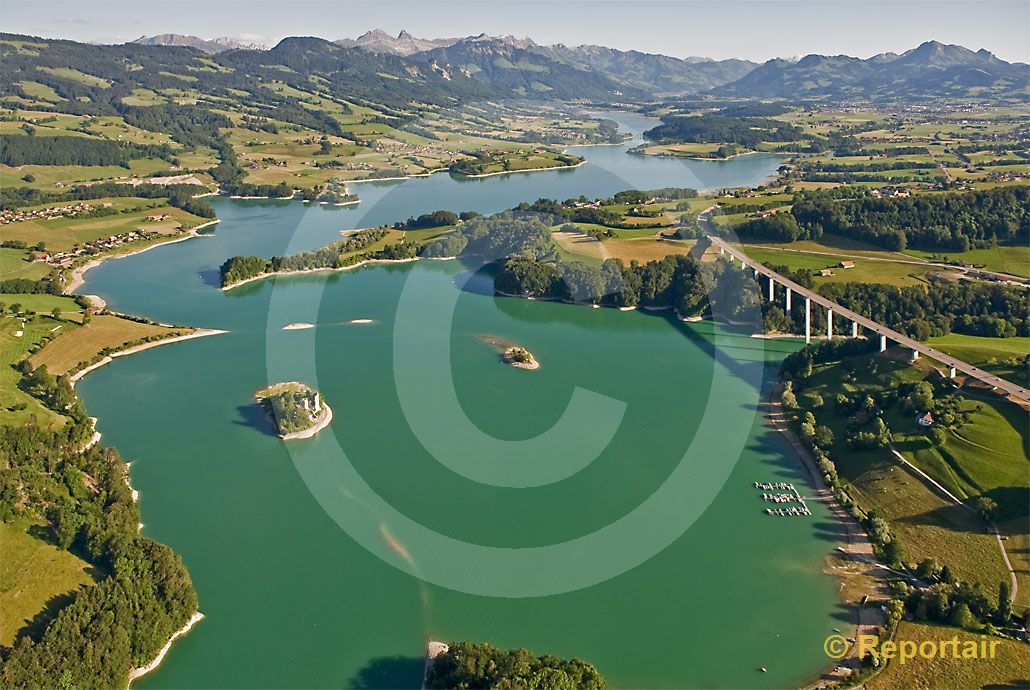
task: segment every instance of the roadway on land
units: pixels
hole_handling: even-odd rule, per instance
[[[953,357],[891,329],[844,307],[793,281],[749,258],[741,251],[714,234],[714,225],[709,216],[714,207],[710,207],[699,214],[698,223],[714,246],[752,268],[757,272],[788,288],[793,292],[825,308],[832,310],[834,315],[838,315],[896,343],[935,360],[991,387],[1004,392],[1022,402],[1030,402],[1030,393],[1027,389]]]

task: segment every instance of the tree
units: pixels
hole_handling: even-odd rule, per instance
[[[986,519],[991,520],[996,514],[998,507],[996,501],[985,495],[980,495],[974,501],[974,508]]]
[[[932,445],[938,448],[943,447],[946,443],[948,438],[947,431],[942,426],[932,426],[927,429],[927,437]]]
[[[906,398],[906,404],[909,409],[916,412],[926,411],[930,409],[933,403],[933,389],[932,385],[925,381],[920,381],[915,383],[912,390]]]
[[[1008,625],[1012,615],[1011,588],[1009,581],[1003,579],[999,584],[999,602],[996,614],[996,620],[998,624],[1004,626]]]
[[[832,430],[828,427],[824,425],[818,425],[815,429],[814,441],[816,446],[826,449],[830,448],[833,444],[834,436]]]
[[[929,556],[919,563],[916,569],[916,573],[917,577],[927,580],[932,580],[938,577],[940,573],[940,567],[935,559]]]
[[[51,316],[53,319],[58,320],[61,318],[62,312],[59,307],[54,307],[51,312]]]
[[[904,557],[903,552],[899,543],[896,539],[892,539],[885,543],[882,548],[882,555],[887,564],[894,566],[896,566],[902,563]]]
[[[950,618],[950,622],[955,625],[964,629],[974,631],[980,628],[980,624],[973,615],[969,607],[965,602],[960,602],[953,610]]]

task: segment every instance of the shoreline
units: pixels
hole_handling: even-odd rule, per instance
[[[175,632],[153,660],[144,667],[131,669],[129,673],[129,687],[131,687],[132,682],[156,669],[160,665],[175,641],[186,634],[199,622],[204,618],[204,615],[197,610],[191,617],[184,627]]]
[[[198,231],[217,224],[221,221],[217,218],[189,229],[184,236],[171,238],[167,241],[160,241],[137,250],[121,254],[110,254],[93,259],[78,267],[72,269],[71,278],[65,286],[62,294],[70,295],[85,285],[85,274],[90,270],[109,260],[113,260],[125,258],[143,253],[157,247],[168,245],[199,237]]]
[[[192,332],[184,335],[166,338],[145,343],[122,350],[113,352],[102,359],[69,376],[69,383],[72,387],[87,374],[111,362],[114,358],[134,354],[149,349],[173,343],[197,338],[229,333],[225,330],[213,329],[196,329]]]
[[[333,413],[331,407],[322,400],[322,406],[325,411],[320,420],[311,428],[300,431],[287,434],[278,434],[279,438],[285,441],[310,438],[329,426],[333,418]]]
[[[585,159],[574,165],[567,165],[553,166],[541,168],[536,168],[521,170],[500,171],[496,172],[471,175],[460,173],[451,173],[465,179],[476,179],[496,176],[557,170],[566,169],[574,169],[582,166],[587,162]]]
[[[630,149],[626,152],[636,155],[649,156],[659,158],[668,158],[690,160],[713,162],[723,162],[732,160],[736,158],[753,155],[761,154],[777,156],[782,156],[785,154],[778,154],[774,152],[756,151],[749,151],[732,155],[724,158],[714,157],[686,156],[677,155],[672,153],[648,153],[642,150],[637,151]]]
[[[385,264],[397,264],[414,262],[424,260],[444,261],[456,259],[458,257],[414,257],[403,259],[369,259],[343,267],[332,267],[263,273],[237,282],[227,286],[220,287],[220,291],[228,291],[245,284],[269,278],[277,277],[342,272],[368,265]]]
[[[776,381],[770,389],[766,401],[765,421],[768,428],[782,436],[805,471],[807,480],[814,492],[810,500],[824,504],[841,529],[837,539],[843,552],[830,555],[850,556],[854,562],[870,563],[873,559],[872,545],[866,534],[850,514],[839,505],[810,452],[803,446],[800,440],[787,424],[786,414],[781,402],[782,382]],[[837,601],[853,618],[853,638],[874,633],[882,624],[879,606],[866,607],[842,597],[847,578],[832,571],[830,565],[824,565],[822,572],[838,584]],[[851,645],[845,657],[837,659],[827,659],[829,663],[800,686],[806,690],[825,687],[827,683],[844,681],[845,677],[838,677],[837,669],[844,668],[855,670],[861,668],[861,661],[853,655],[858,645]]]
[[[430,170],[424,173],[414,173],[409,175],[380,178],[366,178],[350,180],[344,180],[344,184],[351,184],[375,182],[401,181],[411,179],[427,177],[437,173],[447,171],[448,167],[443,167]]]

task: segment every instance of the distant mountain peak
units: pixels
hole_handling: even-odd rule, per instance
[[[714,93],[724,96],[756,98],[870,98],[913,99],[950,97],[965,98],[976,88],[979,96],[993,94],[1026,101],[1025,86],[1030,75],[1027,65],[1006,63],[984,49],[975,52],[965,47],[929,40],[901,54],[885,53],[864,59],[842,55],[835,56],[807,55],[793,63],[783,60],[771,60],[736,81],[717,88]]]
[[[229,50],[237,49],[264,50],[269,46],[253,41],[241,38],[227,37],[222,37],[211,39],[205,39],[192,35],[170,34],[162,34],[154,36],[142,36],[130,42],[134,44],[156,46],[182,46],[195,48],[210,54],[215,54]]]

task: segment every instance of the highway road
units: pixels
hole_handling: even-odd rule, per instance
[[[775,282],[790,289],[793,293],[810,300],[814,303],[832,311],[835,317],[840,316],[894,342],[937,361],[987,385],[993,389],[999,390],[1023,402],[1030,402],[1030,393],[1027,389],[953,357],[856,313],[781,275],[748,257],[744,253],[713,233],[714,228],[709,215],[715,207],[711,207],[703,211],[698,217],[699,225],[716,247]]]

